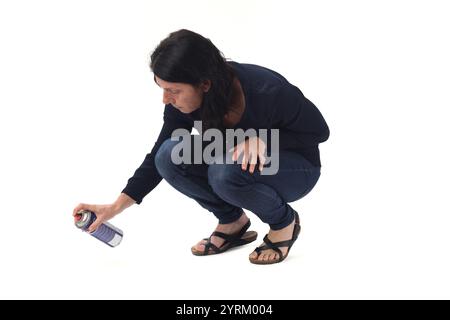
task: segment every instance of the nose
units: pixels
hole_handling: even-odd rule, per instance
[[[174,99],[171,97],[169,93],[165,92],[163,94],[163,103],[165,104],[174,103]]]

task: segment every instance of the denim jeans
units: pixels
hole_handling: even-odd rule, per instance
[[[182,193],[198,202],[201,206],[214,214],[221,224],[234,222],[241,216],[244,208],[254,213],[265,223],[269,224],[272,230],[279,230],[289,225],[294,219],[294,210],[288,203],[302,198],[312,190],[320,176],[320,167],[315,167],[301,155],[295,152],[280,150],[279,155],[279,171],[274,175],[261,175],[256,167],[252,175],[248,170],[242,170],[240,164],[225,164],[225,157],[222,164],[215,163],[209,164],[174,164],[171,159],[171,153],[174,146],[181,142],[168,140],[161,145],[156,155],[155,162],[158,172],[169,184]]]

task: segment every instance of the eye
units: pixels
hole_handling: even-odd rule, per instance
[[[180,90],[176,90],[164,89],[171,94],[179,94],[180,92]]]

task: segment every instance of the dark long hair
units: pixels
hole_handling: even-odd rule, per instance
[[[210,40],[194,32],[184,29],[172,33],[159,44],[151,55],[151,60],[150,67],[153,73],[164,81],[185,83],[198,86],[205,80],[211,80],[211,86],[208,92],[204,92],[200,113],[203,124],[203,129],[214,128],[223,130],[223,119],[230,106],[234,73],[231,67],[227,64],[223,55]]]

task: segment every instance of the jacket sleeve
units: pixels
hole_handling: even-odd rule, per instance
[[[275,99],[275,104],[271,120],[271,129],[279,129],[279,149],[304,149],[313,147],[327,140],[330,134],[328,126],[320,112],[314,104],[306,98],[298,88],[288,83],[281,86]]]
[[[143,162],[136,170],[131,178],[129,178],[126,186],[122,191],[134,200],[135,200],[137,204],[140,204],[145,196],[149,193],[159,184],[162,179],[157,170],[155,164],[155,157],[157,152],[164,141],[170,138],[173,131],[180,128],[186,129],[190,132],[193,126],[193,122],[183,117],[182,114],[171,105],[166,105],[164,112],[164,122],[158,137],[150,153],[146,155]]]

